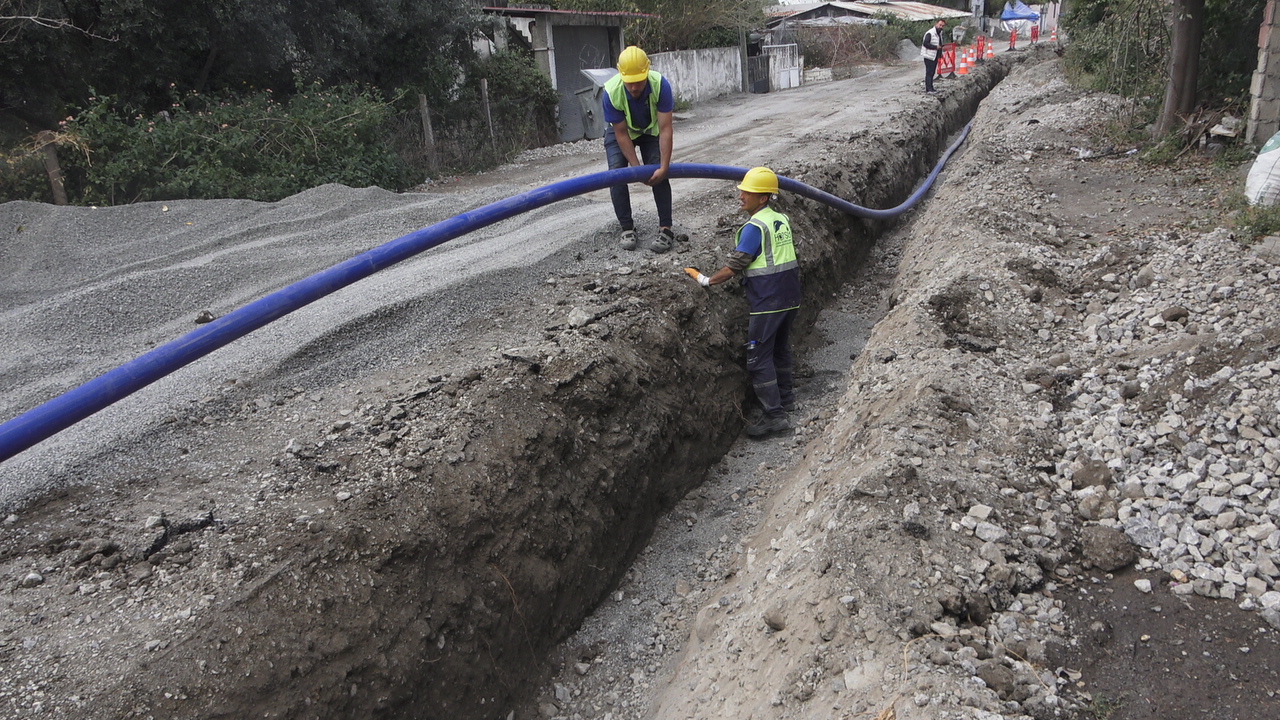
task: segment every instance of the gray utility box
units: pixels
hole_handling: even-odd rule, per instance
[[[600,68],[598,69],[583,69],[579,71],[592,82],[589,86],[576,91],[585,137],[589,139],[598,139],[604,136],[606,128],[602,108],[604,84],[617,74],[617,70],[612,68]]]

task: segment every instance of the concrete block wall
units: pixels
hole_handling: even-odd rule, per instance
[[[1255,147],[1260,147],[1280,129],[1280,29],[1277,25],[1276,6],[1278,0],[1268,0],[1259,34],[1258,64],[1251,83],[1252,98],[1246,140]]]
[[[739,47],[729,47],[658,53],[650,55],[651,64],[654,69],[670,80],[678,100],[697,102],[711,99],[724,94],[742,92],[742,68]]]

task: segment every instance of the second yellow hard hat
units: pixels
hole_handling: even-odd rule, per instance
[[[766,167],[756,167],[749,170],[745,175],[741,183],[737,186],[740,190],[753,193],[778,194],[778,182],[777,175],[770,169]]]

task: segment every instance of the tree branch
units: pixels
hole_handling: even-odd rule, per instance
[[[28,23],[42,27],[55,30],[72,29],[89,37],[113,42],[117,41],[119,37],[107,37],[99,35],[77,26],[67,18],[60,19],[37,16],[9,15],[0,15],[0,43],[14,41],[23,24]]]

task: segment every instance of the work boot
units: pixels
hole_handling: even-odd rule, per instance
[[[762,439],[771,435],[788,432],[792,430],[792,426],[788,419],[784,416],[777,418],[765,416],[759,420],[746,428],[746,434],[753,439]]]
[[[669,250],[673,245],[675,238],[674,234],[671,228],[664,227],[660,229],[657,239],[653,242],[652,249],[654,253],[663,253]]]
[[[636,246],[636,232],[632,229],[624,229],[621,234],[620,239],[620,248],[623,250],[633,250]]]

